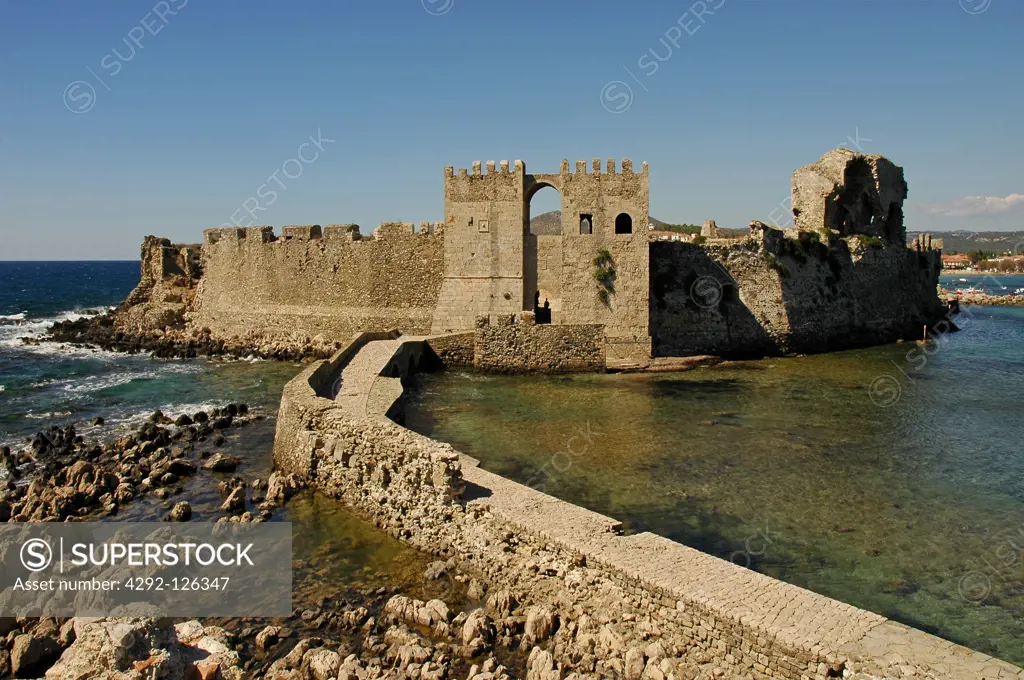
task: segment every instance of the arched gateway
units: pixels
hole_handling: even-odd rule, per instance
[[[445,167],[444,277],[432,331],[441,332],[473,329],[477,316],[533,311],[537,291],[543,290],[551,305],[553,324],[602,324],[611,343],[649,354],[649,241],[646,226],[649,221],[649,187],[647,163],[635,174],[630,160],[623,159],[619,170],[610,158],[602,172],[600,159],[594,159],[589,171],[585,161],[577,161],[571,173],[568,160],[562,161],[559,173],[528,175],[523,161],[488,163],[474,162],[471,170]],[[554,187],[561,196],[561,229],[559,234],[532,235],[529,231],[530,199],[543,187]]]

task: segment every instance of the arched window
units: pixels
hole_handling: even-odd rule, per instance
[[[615,220],[615,234],[631,234],[633,231],[632,219],[630,215],[626,213],[620,213]]]
[[[593,216],[590,214],[580,214],[580,234],[592,234],[593,226]]]

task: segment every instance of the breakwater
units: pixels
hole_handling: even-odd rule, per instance
[[[649,533],[621,536],[619,522],[565,502],[482,469],[452,447],[411,432],[386,416],[399,416],[403,378],[432,362],[431,338],[401,338],[394,334],[360,334],[329,360],[312,364],[284,388],[275,444],[275,463],[280,469],[306,478],[314,487],[340,498],[386,531],[426,551],[456,560],[461,568],[480,577],[491,595],[480,617],[523,618],[527,643],[538,646],[563,670],[635,677],[672,668],[704,673],[709,664],[734,678],[749,675],[756,678],[903,677],[907,670],[929,678],[1024,678],[1021,669],[873,614],[737,566]],[[539,615],[551,624],[530,627]]]

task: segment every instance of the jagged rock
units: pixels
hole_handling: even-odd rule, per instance
[[[340,655],[335,651],[323,648],[316,648],[308,651],[303,658],[303,666],[307,668],[312,675],[314,680],[327,680],[335,678],[341,662]]]
[[[244,510],[245,506],[245,488],[241,486],[236,486],[229,494],[227,498],[220,507],[221,511],[229,513],[233,513]]]
[[[278,506],[282,505],[296,493],[302,486],[301,482],[292,474],[285,475],[275,471],[271,474],[267,484],[267,488],[266,499],[267,503]]]
[[[531,607],[527,616],[523,641],[525,645],[531,645],[545,640],[553,634],[555,626],[555,616],[547,607]]]
[[[240,459],[235,456],[225,454],[218,452],[209,458],[203,465],[204,470],[216,472],[234,472],[241,463]]]
[[[192,516],[192,509],[190,504],[186,501],[180,501],[174,505],[169,515],[170,521],[181,522],[186,522],[190,520]]]
[[[640,680],[643,674],[645,667],[643,651],[632,646],[625,654],[625,667],[624,671],[626,680]]]
[[[15,637],[10,653],[10,661],[12,673],[17,677],[25,677],[36,676],[50,666],[61,654],[61,648],[57,640],[51,637],[32,634],[22,634]]]
[[[504,618],[511,615],[512,611],[518,603],[510,591],[506,590],[500,590],[493,593],[487,600],[487,608],[494,612],[496,616]]]
[[[553,656],[550,652],[535,646],[531,651],[527,663],[527,669],[526,680],[559,680],[560,676],[560,672],[556,667]]]
[[[441,561],[434,561],[428,565],[423,575],[426,580],[437,580],[443,577],[447,572],[447,566],[445,562]]]
[[[241,680],[242,676],[238,654],[223,642],[229,638],[223,629],[211,627],[205,628],[197,620],[172,626],[166,619],[122,619],[75,619],[75,641],[46,673],[46,680],[64,680],[95,677],[113,680],[147,680],[151,677],[174,678],[203,677],[202,673],[218,672],[223,680]]]
[[[488,648],[493,642],[495,633],[493,623],[488,615],[481,609],[476,609],[468,615],[462,629],[462,642],[474,654]]]
[[[255,645],[260,651],[264,651],[277,644],[280,638],[280,629],[276,626],[267,626],[255,637]]]

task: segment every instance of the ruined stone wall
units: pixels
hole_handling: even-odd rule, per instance
[[[498,165],[488,160],[484,174],[480,160],[473,163],[472,174],[464,168],[455,173],[453,167],[446,167],[444,175],[445,232],[443,279],[432,329],[437,333],[472,329],[477,315],[492,313],[515,313],[524,309],[524,251],[526,234],[524,228],[524,164],[517,160],[511,169],[505,160]]]
[[[816,231],[790,235],[761,226],[756,228],[767,236],[728,247],[703,247],[687,243],[661,242],[651,243],[651,317],[652,339],[656,356],[715,354],[723,356],[753,356],[800,352],[820,352],[921,337],[923,326],[941,320],[944,310],[935,292],[940,265],[937,253],[917,253],[900,244],[874,239],[833,237],[828,245]]]
[[[621,523],[485,471],[447,445],[410,432],[384,417],[386,402],[357,414],[331,398],[330,384],[363,378],[362,393],[400,394],[402,371],[413,364],[399,360],[403,343],[394,356],[349,377],[346,366],[367,339],[362,336],[329,361],[308,366],[283,392],[275,450],[275,465],[306,478],[317,489],[341,499],[385,531],[433,554],[453,558],[462,570],[484,581],[488,603],[475,615],[486,630],[525,631],[524,642],[544,649],[557,665],[558,678],[574,671],[586,677],[738,677],[822,680],[838,677],[920,677],[932,680],[1024,679],[1024,670],[831,599],[779,581],[649,533],[621,535]],[[376,389],[380,383],[392,383],[393,389]]]
[[[480,370],[508,373],[544,372],[548,373],[604,371],[605,365],[604,328],[598,324],[582,325],[568,325],[536,324],[534,314],[528,312],[515,315],[496,315],[478,318],[475,336],[473,365]]]
[[[270,227],[207,230],[202,251],[204,275],[200,280],[189,320],[193,327],[210,329],[215,337],[256,336],[271,338],[318,337],[334,342],[360,331],[377,331],[395,328],[408,332],[429,331],[440,291],[444,241],[441,230],[415,230],[412,224],[391,223],[382,225],[372,238],[359,238],[358,228],[352,225],[306,226],[286,226],[278,239]]]
[[[197,280],[202,276],[200,245],[171,244],[170,240],[147,235],[143,241],[140,254],[141,264],[140,281],[114,315],[115,325],[119,331],[131,333],[142,333],[156,329],[179,328],[184,325],[184,313],[192,301]]]

